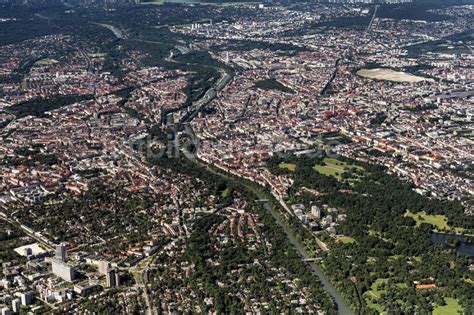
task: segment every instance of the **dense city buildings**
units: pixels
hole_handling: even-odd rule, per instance
[[[21,1],[0,0],[0,309],[3,314],[43,313],[158,314],[202,313],[235,314],[293,313],[326,314],[468,314],[474,310],[474,217],[473,150],[474,110],[473,32],[474,4],[470,1],[373,1],[255,2],[173,3],[105,0]]]

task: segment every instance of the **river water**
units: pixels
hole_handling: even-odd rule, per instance
[[[354,312],[349,307],[342,297],[324,274],[317,264],[313,262],[308,263],[314,272],[319,278],[323,289],[328,292],[337,306],[339,314],[344,315],[354,315]],[[275,220],[284,230],[289,240],[304,259],[308,259],[312,258],[306,251],[305,249],[296,238],[291,230],[284,225],[285,219],[281,217],[281,214],[272,207],[268,202],[264,202],[263,205],[267,211],[271,213]],[[216,94],[216,91],[221,90],[230,80],[232,76],[222,70],[224,74],[210,94],[206,93],[209,96],[202,101],[200,101],[199,108],[214,98]],[[262,193],[250,186],[246,185],[248,189],[254,192],[257,197],[261,200],[267,199]],[[191,127],[188,124],[184,126],[189,134],[195,136]],[[196,160],[190,160],[206,167],[209,166]],[[226,178],[229,176],[219,173],[214,173]],[[192,120],[193,116],[191,116],[189,120]]]
[[[329,280],[315,263],[311,262],[309,264],[314,272],[319,278],[322,284],[323,289],[331,295],[338,307],[338,312],[343,315],[350,315],[354,314],[342,297],[330,282]],[[289,240],[294,246],[297,250],[305,259],[312,258],[308,254],[305,249],[296,238],[291,230],[290,230],[283,224],[284,220],[279,213],[272,208],[268,203],[264,203],[265,208],[272,214],[278,224],[282,226]]]
[[[474,256],[474,244],[470,243],[467,243],[466,237],[462,236],[463,235],[450,234],[434,232],[431,235],[431,240],[433,244],[445,246],[443,247],[447,248],[450,246],[446,243],[448,239],[455,239],[460,241],[460,243],[456,248],[457,252],[465,254],[469,256]]]

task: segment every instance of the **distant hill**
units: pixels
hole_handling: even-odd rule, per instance
[[[133,4],[139,2],[138,0],[0,0],[0,5],[12,7],[18,7],[41,8],[60,5],[63,6],[79,6],[112,5],[116,5]]]
[[[429,4],[449,5],[457,5],[470,4],[474,4],[474,0],[415,0],[414,2],[418,3]]]
[[[62,3],[61,0],[0,0],[0,4],[14,6],[27,6],[31,7],[42,6],[53,5],[57,5]]]

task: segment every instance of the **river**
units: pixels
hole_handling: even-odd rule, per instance
[[[324,290],[328,292],[337,305],[339,314],[346,315],[350,315],[354,314],[342,297],[331,283],[317,264],[313,262],[307,262],[313,271],[319,278]],[[219,69],[222,75],[221,79],[216,82],[214,87],[208,90],[204,96],[198,101],[193,104],[194,109],[193,114],[181,123],[187,122],[188,123],[192,120],[202,107],[209,103],[217,95],[216,91],[218,91],[225,87],[226,84],[231,81],[232,76],[223,69]],[[273,208],[268,202],[264,202],[263,204],[266,210],[270,212],[278,224],[282,227],[289,240],[302,257],[304,259],[309,259],[313,258],[306,251],[304,247],[296,238],[292,231],[284,225],[285,220],[280,213]],[[219,172],[215,172],[205,163],[196,159],[191,158],[187,155],[184,155],[191,161],[208,168],[208,170],[227,179],[233,180],[226,174],[226,175]],[[252,186],[243,184],[249,189],[261,200],[268,198],[266,196]],[[194,133],[190,125],[186,123],[185,129],[188,134],[195,137]]]
[[[309,265],[320,280],[322,287],[332,298],[337,305],[339,314],[344,315],[353,315],[354,313],[349,307],[342,297],[331,283],[317,264],[313,262],[308,262]],[[290,242],[302,257],[302,259],[310,259],[314,258],[309,255],[304,247],[296,238],[292,231],[284,224],[285,220],[280,213],[273,208],[268,202],[263,202],[264,208],[272,214],[277,224],[282,227]],[[226,179],[233,181],[233,179],[227,175],[219,172],[216,172],[206,164],[196,159],[189,159],[191,161],[206,167],[209,171]],[[254,193],[259,200],[264,200],[268,197],[261,192],[250,185],[244,184],[243,185]],[[192,129],[188,124],[184,127],[190,135],[195,135]]]
[[[196,137],[189,123],[202,108],[216,97],[218,91],[222,90],[232,79],[232,75],[228,73],[223,69],[220,69],[221,77],[205,94],[202,98],[192,104],[192,114],[181,121],[181,124],[186,123],[184,126],[187,133],[191,136]],[[328,292],[337,305],[339,314],[346,315],[350,315],[354,314],[342,297],[317,265],[313,262],[308,262],[313,271],[319,278],[324,290]],[[289,240],[299,253],[303,259],[309,259],[313,258],[306,251],[304,247],[296,238],[291,230],[286,227],[284,223],[285,222],[280,213],[274,209],[272,207],[268,202],[264,202],[263,204],[266,210],[270,212],[276,221],[283,229]],[[208,168],[208,170],[227,179],[232,180],[229,175],[218,172],[215,172],[205,163],[189,156],[186,153],[185,156],[193,162]],[[249,189],[261,200],[268,198],[253,187],[243,184]]]
[[[314,272],[319,278],[322,284],[323,289],[329,293],[338,307],[338,312],[343,315],[350,314],[354,314],[342,297],[333,286],[317,264],[313,262],[308,262]],[[272,215],[280,226],[282,226],[289,240],[304,259],[308,259],[312,258],[306,251],[305,249],[296,238],[291,230],[284,225],[284,220],[281,215],[266,202],[265,201],[264,206]],[[262,195],[258,197],[264,200],[265,196]],[[254,191],[257,195],[261,195],[259,193]]]

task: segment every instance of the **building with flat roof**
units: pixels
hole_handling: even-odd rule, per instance
[[[85,296],[92,293],[97,291],[101,288],[99,284],[93,283],[87,283],[89,284],[79,285],[75,285],[74,288],[74,292],[82,296]]]
[[[61,278],[66,281],[71,282],[75,279],[75,270],[64,262],[57,259],[53,259],[52,262],[52,272],[57,276]]]

